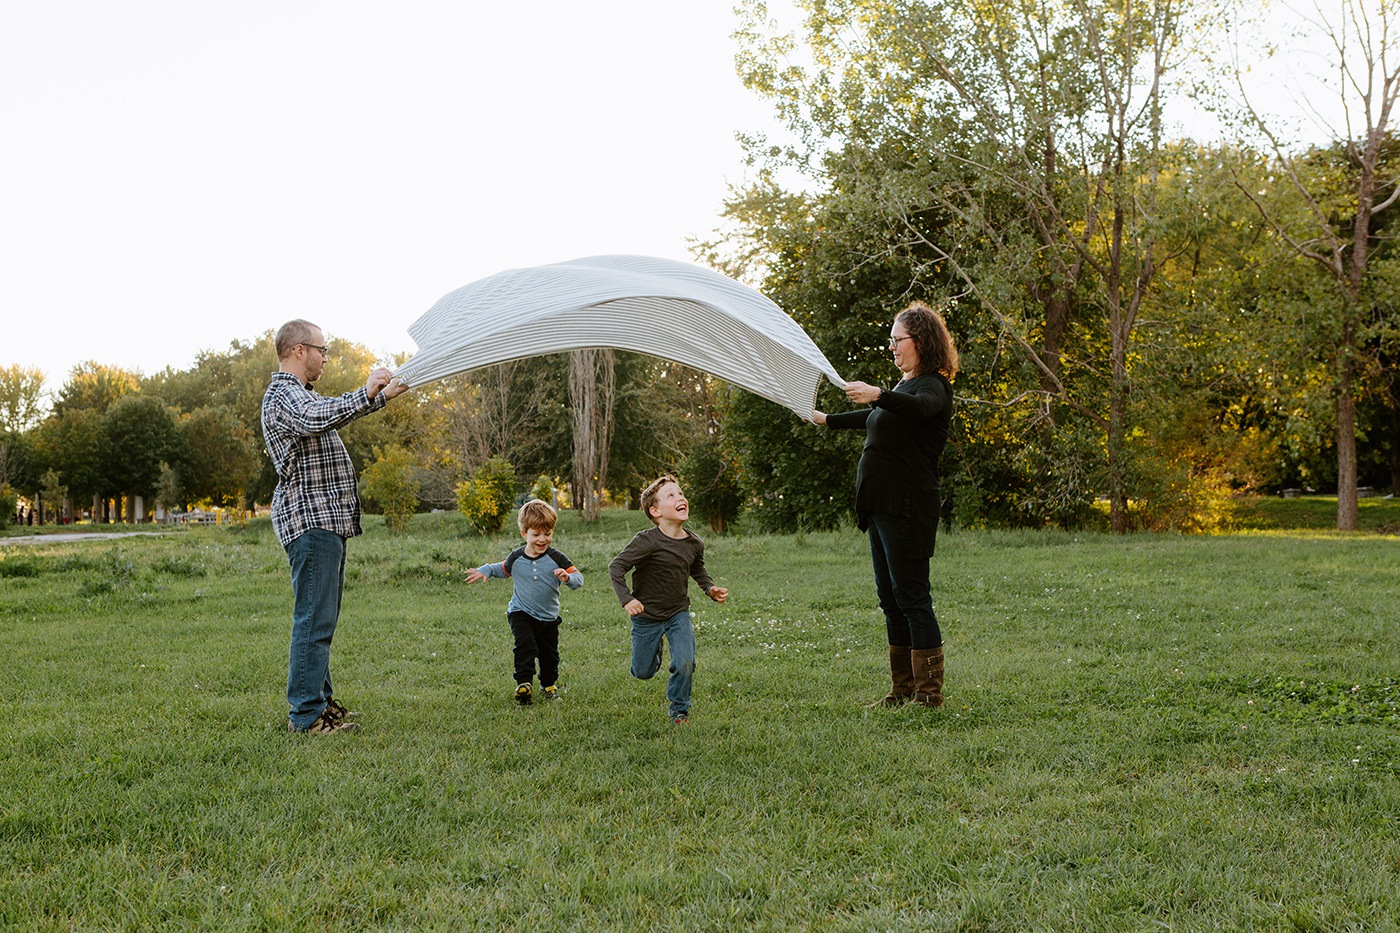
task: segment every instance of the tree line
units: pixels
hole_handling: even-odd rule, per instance
[[[801,0],[802,24],[786,32],[753,0],[741,6],[739,69],[748,86],[772,100],[786,138],[745,137],[753,177],[724,203],[725,232],[695,247],[698,259],[757,286],[800,322],[845,378],[887,384],[893,372],[884,346],[893,314],[915,298],[942,308],[964,356],[953,435],[943,465],[946,520],[964,525],[1210,530],[1226,519],[1231,496],[1296,488],[1338,493],[1338,528],[1355,528],[1358,488],[1400,490],[1400,272],[1390,232],[1400,168],[1392,123],[1400,76],[1388,2],[1341,0],[1336,21],[1318,26],[1350,104],[1345,132],[1311,145],[1279,133],[1251,104],[1237,73],[1198,53],[1204,35],[1231,31],[1230,8],[1164,0],[1019,0],[993,5],[913,0]],[[700,512],[717,528],[741,518],[764,530],[826,529],[849,521],[857,442],[806,425],[781,408],[672,363],[601,349],[520,361],[433,384],[342,432],[354,460],[394,509],[482,505],[530,490],[561,485],[586,517],[606,502],[625,502],[657,472],[679,471]],[[73,370],[46,413],[37,403],[32,370],[0,371],[0,480],[29,495],[44,487],[110,503],[132,494],[179,503],[267,502],[274,480],[259,437],[258,403],[275,362],[270,333],[148,378],[89,363]],[[1163,113],[1183,94],[1208,103],[1236,130],[1231,138],[1201,142],[1170,135]],[[343,392],[359,384],[373,357],[363,347],[337,340],[320,391]],[[845,397],[824,385],[816,407],[841,411]]]

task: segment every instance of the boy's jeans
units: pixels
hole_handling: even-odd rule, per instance
[[[346,542],[340,535],[327,530],[312,528],[301,534],[287,546],[295,602],[290,647],[287,697],[290,708],[289,719],[295,729],[304,730],[310,727],[324,709],[332,693],[329,665],[330,649],[339,614],[344,581]]]
[[[670,716],[675,716],[689,711],[695,662],[696,646],[690,611],[683,611],[662,622],[649,620],[639,616],[632,617],[632,648],[631,675],[639,679],[651,679],[661,667],[663,637],[669,646],[671,663],[667,689]]]

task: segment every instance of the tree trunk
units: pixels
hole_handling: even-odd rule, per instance
[[[1125,368],[1115,354],[1107,430],[1107,464],[1111,531],[1122,535],[1128,531],[1128,498],[1125,474],[1124,452],[1127,389]]]
[[[575,507],[586,522],[594,522],[600,517],[601,496],[607,480],[608,455],[614,422],[615,371],[613,350],[607,349],[584,349],[570,353],[570,396],[573,412],[573,478]]]
[[[1400,497],[1400,371],[1392,372],[1389,381],[1390,438],[1390,456],[1389,460],[1391,479],[1391,491],[1393,496]]]
[[[1355,400],[1352,393],[1353,377],[1350,354],[1344,353],[1339,365],[1337,404],[1337,442],[1338,482],[1337,531],[1358,531],[1358,500],[1357,496],[1358,476],[1355,415]]]

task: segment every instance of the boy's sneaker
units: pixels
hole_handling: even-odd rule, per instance
[[[353,732],[358,728],[358,724],[339,719],[333,718],[326,709],[308,728],[299,731],[289,720],[288,725],[288,733],[310,735],[323,735],[340,732]]]
[[[557,685],[551,685],[543,688],[543,693],[546,700],[558,700],[560,697],[560,691]]]
[[[689,722],[689,716],[688,711],[681,711],[671,715],[671,720],[674,725],[687,725]]]
[[[323,713],[334,721],[339,722],[358,716],[358,711],[353,711],[348,709],[332,697],[327,699],[327,705]]]
[[[532,704],[532,689],[530,683],[520,683],[517,687],[514,695],[517,703],[523,706]]]

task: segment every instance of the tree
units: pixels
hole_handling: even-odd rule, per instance
[[[184,415],[179,422],[180,452],[179,464],[180,488],[189,500],[208,500],[217,505],[231,507],[247,500],[261,468],[261,455],[253,431],[240,420],[232,408],[221,405],[202,407]]]
[[[60,414],[76,410],[91,410],[103,414],[121,397],[140,392],[140,379],[138,375],[127,370],[90,361],[86,361],[72,368],[68,379],[61,388],[53,406],[53,411]]]
[[[47,470],[41,478],[40,495],[47,508],[55,520],[61,521],[67,517],[65,502],[68,496],[68,488],[62,484],[61,479],[55,471]]]
[[[37,485],[36,480],[38,474],[36,470],[32,439],[29,434],[0,430],[0,485],[8,485],[19,491],[33,491]]]
[[[36,425],[42,415],[44,375],[40,370],[16,364],[0,368],[0,434],[24,432]]]
[[[158,503],[166,509],[170,510],[187,505],[187,498],[179,480],[179,473],[168,463],[163,461],[160,465],[160,476],[156,493]]]
[[[52,413],[34,432],[34,456],[36,469],[45,474],[50,471],[57,475],[75,498],[84,499],[102,494],[106,487],[102,471],[102,453],[104,444],[103,413],[90,409],[69,409]]]
[[[179,451],[179,437],[175,419],[160,399],[136,395],[128,395],[117,399],[103,417],[102,429],[104,435],[101,456],[103,489],[99,490],[105,497],[120,495],[141,496],[153,500],[160,482],[161,464],[176,458]]]
[[[1376,300],[1378,226],[1381,216],[1400,199],[1392,157],[1396,102],[1400,95],[1400,30],[1392,28],[1393,1],[1342,0],[1331,10],[1318,9],[1313,44],[1327,47],[1335,82],[1330,82],[1342,106],[1342,127],[1326,125],[1333,138],[1331,146],[1298,151],[1274,129],[1273,121],[1254,103],[1241,70],[1236,73],[1245,126],[1262,135],[1278,178],[1264,190],[1241,182],[1240,191],[1250,199],[1273,234],[1296,255],[1321,270],[1331,285],[1331,294],[1305,318],[1326,366],[1328,391],[1335,413],[1339,531],[1358,529],[1357,476],[1357,396],[1369,344],[1380,344],[1394,326],[1383,314],[1394,302]]]
[[[1165,0],[1026,2],[993,5],[911,0],[808,0],[805,43],[815,68],[791,66],[792,36],[769,37],[761,2],[750,3],[742,66],[747,84],[773,98],[798,142],[788,151],[750,140],[750,157],[774,170],[797,168],[819,183],[826,212],[875,222],[868,247],[848,257],[849,270],[893,256],[905,256],[912,280],[884,296],[886,305],[922,293],[990,317],[978,337],[1015,350],[1025,365],[1020,373],[1004,367],[1005,382],[989,403],[1009,406],[1037,402],[1027,420],[1053,430],[1064,417],[1082,421],[1099,434],[1097,445],[1056,444],[1063,450],[1101,458],[1086,475],[1106,489],[1115,530],[1128,528],[1132,455],[1134,335],[1161,269],[1183,246],[1164,242],[1158,180],[1178,154],[1164,143],[1161,120],[1165,75],[1175,66],[1186,7]]]

